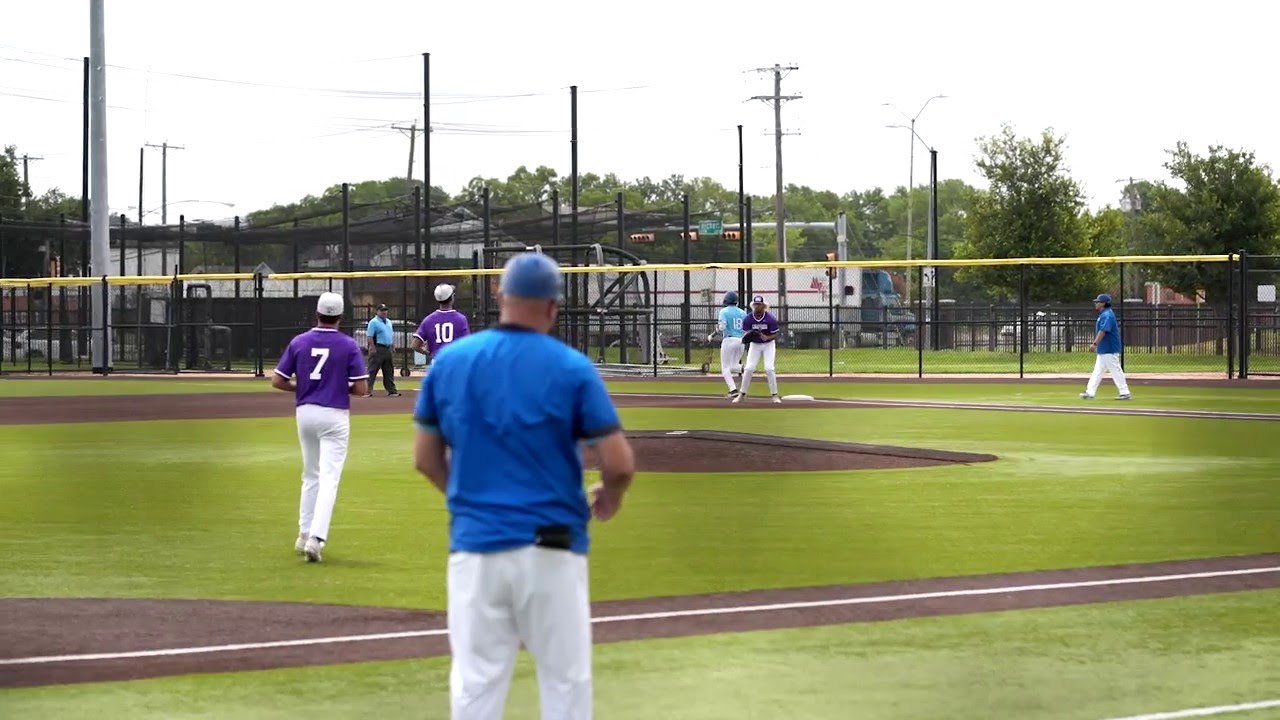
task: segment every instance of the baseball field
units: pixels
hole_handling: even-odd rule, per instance
[[[1280,382],[1133,382],[1134,401],[1119,403],[1107,383],[1092,402],[1080,401],[1077,381],[827,381],[781,378],[782,391],[819,400],[728,405],[718,380],[610,382],[625,424],[634,435],[641,470],[618,518],[592,527],[596,718],[1073,718],[1280,717]],[[307,564],[294,554],[300,463],[291,396],[270,391],[264,379],[5,379],[0,387],[0,718],[446,718],[449,662],[444,622],[447,519],[441,496],[411,469],[413,397],[355,399],[350,450],[323,564]],[[507,717],[537,717],[533,664],[521,658]]]

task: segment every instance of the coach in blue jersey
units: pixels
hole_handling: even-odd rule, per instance
[[[424,379],[416,406],[415,467],[445,494],[451,521],[448,572],[448,628],[453,661],[450,683],[453,720],[500,720],[520,644],[528,649],[536,662],[543,719],[584,719],[592,716],[591,630],[587,563],[589,518],[608,520],[616,514],[634,473],[634,457],[602,380],[588,358],[548,334],[555,325],[562,288],[561,272],[554,262],[539,253],[522,253],[505,264],[499,292],[500,325],[443,346]],[[603,481],[588,496],[583,486],[582,442],[595,452]]]
[[[1120,361],[1122,346],[1118,323],[1111,306],[1112,300],[1110,295],[1105,293],[1097,296],[1094,301],[1095,309],[1098,313],[1095,329],[1096,334],[1090,346],[1090,350],[1096,350],[1095,366],[1084,392],[1079,395],[1083,399],[1093,399],[1105,372],[1110,374],[1117,388],[1119,400],[1129,400],[1131,396],[1126,377]]]

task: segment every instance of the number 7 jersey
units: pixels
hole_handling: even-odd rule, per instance
[[[296,377],[296,405],[314,405],[344,410],[350,409],[350,383],[369,377],[361,351],[354,339],[332,328],[314,328],[295,337],[288,345],[275,369],[275,373],[286,378]]]
[[[413,335],[423,341],[429,353],[434,356],[440,348],[456,340],[469,335],[469,325],[465,316],[458,310],[436,310],[424,318]]]

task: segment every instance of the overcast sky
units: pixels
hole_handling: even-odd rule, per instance
[[[504,177],[519,165],[548,165],[569,174],[569,85],[579,85],[580,170],[631,177],[707,176],[736,187],[736,124],[745,125],[747,191],[767,195],[773,191],[772,110],[749,96],[772,93],[772,76],[751,71],[779,63],[799,66],[783,80],[783,93],[804,95],[783,108],[784,156],[785,181],[841,192],[907,184],[910,134],[884,125],[904,120],[886,101],[914,115],[928,97],[941,93],[917,121],[918,133],[939,151],[940,175],[981,184],[973,164],[976,140],[1010,122],[1021,135],[1051,127],[1068,137],[1068,163],[1094,205],[1118,204],[1119,178],[1164,178],[1165,150],[1181,139],[1203,152],[1211,143],[1251,149],[1267,164],[1280,162],[1275,93],[1266,81],[1275,71],[1273,36],[1280,13],[1273,4],[1120,1],[816,2],[513,2],[230,0],[215,3],[131,0],[106,2],[106,34],[110,201],[113,211],[136,215],[139,146],[166,141],[186,148],[169,154],[170,217],[227,217],[315,193],[334,183],[404,175],[408,163],[409,137],[389,126],[421,123],[422,52],[432,53],[432,182],[454,193],[475,175]],[[44,159],[30,164],[34,191],[56,186],[77,195],[80,187],[81,57],[88,55],[89,0],[7,0],[0,32],[0,142]],[[147,149],[145,210],[160,206],[160,152]],[[927,183],[927,152],[917,145],[915,181]],[[420,145],[413,174],[423,177]],[[221,201],[235,207],[196,203],[183,200]]]

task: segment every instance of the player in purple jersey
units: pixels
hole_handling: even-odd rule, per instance
[[[780,331],[777,319],[769,311],[762,295],[754,295],[751,305],[752,310],[743,320],[743,342],[749,346],[744,366],[738,395],[733,398],[732,403],[739,403],[746,397],[753,373],[759,361],[763,358],[765,371],[773,402],[780,403],[777,386],[775,367],[776,339]]]
[[[295,337],[284,352],[272,376],[272,387],[295,394],[297,426],[303,465],[298,537],[294,549],[312,562],[319,562],[327,539],[338,488],[348,448],[350,396],[366,394],[368,376],[361,351],[354,339],[339,332],[338,326],[344,307],[342,295],[326,292],[317,301],[317,327]]]
[[[439,308],[424,318],[413,335],[411,346],[415,352],[420,352],[424,349],[434,357],[441,348],[456,340],[469,335],[469,324],[465,316],[453,308],[455,293],[454,287],[447,284],[441,284],[434,289],[434,296],[440,304]]]

